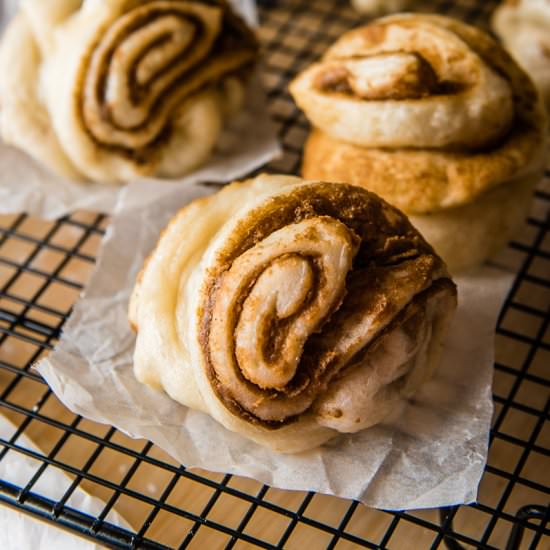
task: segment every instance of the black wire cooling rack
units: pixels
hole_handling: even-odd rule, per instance
[[[522,233],[498,260],[517,272],[515,281],[501,313],[497,330],[494,392],[495,412],[489,457],[477,504],[446,509],[393,513],[371,510],[355,502],[309,493],[278,491],[246,479],[186,470],[148,442],[130,439],[114,429],[93,423],[71,414],[58,401],[30,366],[56,343],[61,329],[93,265],[95,253],[108,221],[104,215],[80,212],[49,223],[21,215],[0,218],[0,412],[15,425],[11,437],[0,440],[0,466],[9,456],[34,463],[32,475],[18,486],[0,478],[0,499],[3,503],[105,545],[118,548],[249,548],[412,548],[489,549],[550,548],[550,474],[549,386],[550,346],[549,316],[550,292],[549,179],[536,192],[533,211]],[[344,0],[274,0],[261,2],[261,36],[264,48],[264,80],[272,113],[286,154],[266,167],[271,171],[297,173],[308,125],[287,94],[287,83],[295,73],[320,55],[338,36],[361,21]],[[417,9],[445,13],[485,25],[494,2],[420,2]],[[92,517],[71,503],[79,487],[98,497],[104,508]],[[67,481],[54,499],[39,488],[49,468],[62,471]],[[114,509],[133,518],[131,529],[117,528],[112,522]],[[34,440],[40,451],[26,444],[24,435]]]

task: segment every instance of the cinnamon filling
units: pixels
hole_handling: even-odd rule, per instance
[[[379,337],[396,325],[409,307],[421,307],[433,292],[454,292],[454,285],[445,276],[442,262],[402,216],[364,190],[343,185],[341,189],[320,182],[299,188],[284,196],[272,199],[267,205],[254,211],[237,227],[234,238],[220,256],[219,269],[209,274],[208,291],[200,312],[202,323],[199,338],[207,364],[207,374],[216,393],[230,411],[248,421],[269,428],[280,427],[307,413],[335,376],[373,346]],[[299,254],[278,256],[267,264],[258,265],[247,281],[230,293],[227,281],[239,274],[240,264],[252,255],[279,231],[305,223],[321,224],[327,217],[346,227],[357,247],[353,262],[345,274],[341,288],[338,283],[323,301],[321,318],[308,326],[303,344],[293,344],[313,307],[322,307],[316,302],[335,275],[328,276],[328,283],[320,280],[328,274],[322,257],[312,262]],[[298,354],[295,365],[290,369],[285,361],[289,349]],[[269,271],[275,265],[278,269],[293,270],[293,276],[280,276]],[[229,345],[220,345],[220,331],[231,335]],[[298,241],[298,247],[316,246],[314,240]],[[292,280],[295,288],[284,289],[284,280]],[[236,307],[231,306],[231,293],[237,292]],[[228,348],[227,362],[218,350]],[[282,286],[282,296],[273,290]],[[232,365],[229,379],[227,363]],[[251,341],[258,345],[247,345]]]
[[[417,53],[397,52],[374,55],[367,57],[353,57],[336,60],[333,64],[327,62],[328,67],[324,68],[317,74],[314,84],[321,92],[340,93],[365,100],[395,100],[416,99],[441,93],[442,89],[439,84],[437,74],[427,60]]]

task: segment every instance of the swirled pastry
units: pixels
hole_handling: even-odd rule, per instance
[[[255,60],[257,48],[253,35],[223,1],[151,0],[84,0],[30,0],[22,4],[21,11],[9,25],[0,48],[0,69],[4,76],[0,84],[1,132],[4,140],[23,149],[55,171],[69,177],[99,181],[122,182],[141,176],[176,177],[184,174],[206,160],[218,139],[225,115],[239,108],[243,98],[243,70]]]
[[[380,15],[386,13],[397,12],[406,9],[410,4],[412,0],[351,0],[352,6],[359,12],[368,15]]]
[[[507,48],[531,76],[545,100],[546,104],[550,109],[550,0],[509,0],[501,3],[494,12],[492,19],[492,26]]]
[[[137,333],[134,368],[138,380],[153,387],[164,389],[172,398],[188,406],[208,413],[227,428],[281,452],[296,452],[312,448],[343,432],[356,432],[382,421],[429,377],[437,363],[446,329],[456,304],[456,291],[443,263],[403,214],[366,190],[355,186],[305,181],[293,177],[261,175],[254,180],[232,184],[215,195],[194,202],[180,211],[166,228],[138,278],[130,303],[129,317]]]
[[[506,241],[525,215],[530,190],[542,172],[546,123],[542,106],[532,82],[503,49],[484,32],[460,22],[442,16],[402,14],[381,19],[345,34],[326,53],[322,60],[303,71],[291,84],[291,91],[296,101],[316,128],[307,142],[303,162],[303,175],[307,178],[346,182],[367,187],[410,215],[414,224],[422,225],[427,239],[444,258],[452,271],[465,269],[481,262]],[[467,234],[472,225],[466,222],[458,235],[456,221],[462,217],[469,220],[481,215],[476,225],[482,229],[474,234]],[[489,200],[487,193],[505,184],[507,188],[495,194],[499,200]],[[467,208],[482,199],[489,212],[477,207]],[[453,223],[447,223],[447,215],[453,218]]]

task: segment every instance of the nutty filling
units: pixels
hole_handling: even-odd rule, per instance
[[[192,38],[186,48],[181,52],[180,56],[185,56],[192,46],[191,42],[200,39],[204,30],[202,20],[191,14],[184,14],[175,10],[168,10],[152,9],[146,13],[129,21],[127,25],[119,30],[119,34],[112,43],[108,51],[102,64],[102,71],[97,83],[96,94],[101,103],[105,101],[106,82],[108,75],[108,69],[117,50],[124,41],[132,34],[156,18],[161,17],[172,16],[192,23],[194,28]],[[138,102],[137,97],[147,89],[147,85],[141,87],[137,83],[136,74],[137,68],[144,57],[152,50],[170,39],[170,34],[165,34],[154,41],[148,44],[134,62],[131,68],[128,76],[128,80],[131,85],[132,99],[133,104]],[[150,80],[156,78],[168,69],[165,68],[158,71],[152,76]],[[91,49],[95,49],[97,44]]]
[[[313,266],[314,282],[306,298],[297,312],[289,317],[281,320],[274,317],[267,327],[262,343],[264,359],[273,364],[280,358],[280,353],[285,341],[294,322],[309,305],[313,300],[321,284],[322,273],[313,258],[308,258]],[[311,376],[307,368],[299,368],[295,376],[287,386],[280,389],[266,388],[266,392],[271,399],[280,396],[291,396],[302,392],[306,387]],[[253,383],[247,380],[241,370],[237,369],[235,373],[241,383],[254,387]],[[240,295],[237,311],[241,311],[249,292]],[[343,296],[337,296],[332,305],[332,310],[336,309],[341,303]],[[237,358],[234,352],[233,359],[238,366]],[[261,267],[262,273],[270,265]],[[273,263],[281,258],[274,258]],[[254,283],[248,286],[253,287]]]
[[[352,367],[358,363],[364,361],[367,356],[375,351],[384,337],[399,327],[403,328],[411,338],[415,338],[417,325],[420,323],[419,315],[425,308],[427,302],[435,295],[442,292],[453,294],[456,292],[456,287],[452,280],[448,278],[441,278],[434,281],[429,288],[416,295],[406,307],[398,313],[388,326],[381,330],[373,340],[366,346],[353,355],[349,363]],[[339,378],[345,375],[348,367],[343,367],[335,376]]]
[[[415,54],[420,62],[418,66],[418,79],[410,75],[393,83],[390,87],[374,90],[370,93],[363,93],[353,88],[352,83],[353,76],[349,69],[343,66],[334,65],[319,71],[314,80],[314,86],[320,91],[326,93],[340,94],[353,98],[364,100],[413,100],[435,95],[443,96],[457,94],[465,90],[467,86],[459,82],[440,80],[430,64],[420,54]],[[514,99],[517,105],[515,115],[507,131],[486,143],[482,146],[472,147],[467,143],[460,145],[437,147],[437,151],[452,153],[485,154],[498,150],[510,140],[527,133],[538,127],[539,123],[536,113],[537,96],[533,89],[525,88],[520,96],[516,95]],[[503,78],[510,80],[509,76],[498,65],[490,66]],[[424,151],[430,148],[422,147]],[[412,145],[409,149],[416,149]]]

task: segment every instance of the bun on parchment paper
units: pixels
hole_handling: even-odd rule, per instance
[[[353,433],[383,421],[420,387],[436,369],[449,323],[456,306],[456,290],[444,264],[402,213],[374,194],[356,186],[306,181],[294,177],[260,175],[256,179],[230,185],[214,195],[190,203],[172,219],[145,265],[131,297],[129,318],[137,333],[134,366],[136,377],[143,383],[165,391],[177,402],[210,415],[228,429],[279,452],[298,452],[313,448],[342,433]]]

